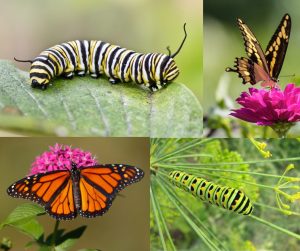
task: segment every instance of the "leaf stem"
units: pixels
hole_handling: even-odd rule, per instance
[[[56,237],[59,226],[60,221],[58,220],[56,220],[52,236],[51,245],[54,249],[56,245]]]

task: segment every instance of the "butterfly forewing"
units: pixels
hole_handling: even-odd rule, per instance
[[[118,191],[129,185],[142,179],[144,174],[142,170],[136,167],[127,165],[117,164],[113,165],[109,164],[110,165],[98,165],[98,166],[82,168],[81,171],[81,175],[79,184],[81,196],[80,200],[81,202],[81,207],[79,210],[79,214],[85,217],[93,217],[101,215],[107,211],[110,207]]]
[[[8,194],[13,197],[28,199],[32,201],[36,202],[45,207],[45,210],[56,219],[66,219],[75,217],[75,211],[74,207],[65,208],[72,204],[73,198],[73,194],[71,193],[67,194],[67,200],[65,196],[67,190],[65,189],[69,189],[71,181],[70,177],[70,173],[67,169],[66,171],[55,171],[42,174],[38,174],[26,177],[18,181],[10,186],[7,190]]]
[[[277,79],[281,70],[284,60],[290,36],[291,26],[291,19],[289,15],[285,14],[282,19],[274,34],[269,43],[266,49],[265,55],[269,70],[270,76],[276,79]]]
[[[268,68],[264,53],[258,41],[250,29],[241,19],[237,19],[238,24],[239,28],[241,31],[244,41],[245,49],[247,54],[251,60],[255,63],[256,63],[262,67],[268,72]]]

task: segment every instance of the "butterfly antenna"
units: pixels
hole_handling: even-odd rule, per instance
[[[281,78],[284,77],[295,77],[295,74],[290,74],[292,75],[286,75],[280,76]]]
[[[14,60],[18,62],[27,63],[33,63],[33,60],[22,60],[16,59],[14,56]]]
[[[169,56],[173,58],[179,53],[183,46],[187,37],[186,27],[186,23],[184,23],[183,28],[185,35],[181,43],[181,44],[175,53]],[[170,55],[170,52],[171,54],[170,49],[168,49],[168,46],[167,48],[169,52]]]

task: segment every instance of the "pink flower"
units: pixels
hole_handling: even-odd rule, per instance
[[[39,157],[38,155],[32,165],[29,175],[33,175],[39,173],[43,173],[51,171],[71,169],[73,161],[78,167],[85,166],[90,166],[98,164],[96,160],[90,152],[85,152],[78,148],[73,149],[69,146],[65,145],[56,144],[52,147],[49,147],[50,151],[42,153]]]
[[[300,88],[295,86],[294,84],[287,84],[283,91],[278,88],[273,88],[269,90],[261,89],[249,88],[249,93],[243,91],[241,95],[236,101],[243,107],[238,109],[232,110],[233,112],[229,114],[238,118],[248,122],[255,123],[258,125],[271,126],[274,130],[274,127],[287,127],[288,129],[292,126],[294,122],[300,121]]]

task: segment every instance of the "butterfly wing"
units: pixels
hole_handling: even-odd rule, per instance
[[[13,184],[7,189],[7,193],[12,197],[28,199],[34,202],[36,202],[44,207],[46,212],[50,215],[56,219],[71,219],[76,217],[76,210],[74,204],[73,194],[72,187],[72,181],[70,177],[70,171],[66,170],[67,171],[56,171],[40,174],[29,176],[18,181]]]
[[[270,72],[269,71],[265,55],[258,41],[250,29],[241,19],[237,19],[238,25],[243,37],[246,52],[249,58],[255,63],[262,67],[268,73]]]
[[[275,79],[277,79],[281,70],[284,60],[290,36],[291,26],[291,19],[289,15],[290,14],[285,14],[270,41],[267,47],[265,54],[266,59],[269,70],[270,76]]]
[[[262,87],[273,87],[277,86],[277,82],[270,78],[267,72],[261,66],[254,62],[250,59],[243,57],[239,58],[235,58],[235,64],[234,66],[236,70],[230,69],[232,68],[227,68],[226,71],[232,71],[237,72],[239,77],[243,79],[243,84],[249,83],[253,85],[254,85],[259,82],[261,82]]]
[[[86,217],[95,217],[104,214],[110,207],[117,193],[121,190],[127,186],[131,184],[139,181],[143,178],[144,174],[142,170],[136,167],[127,165],[111,164],[105,165],[99,165],[91,167],[84,167],[80,169],[81,173],[79,183],[80,197],[80,201],[81,205],[78,211],[81,216]]]

